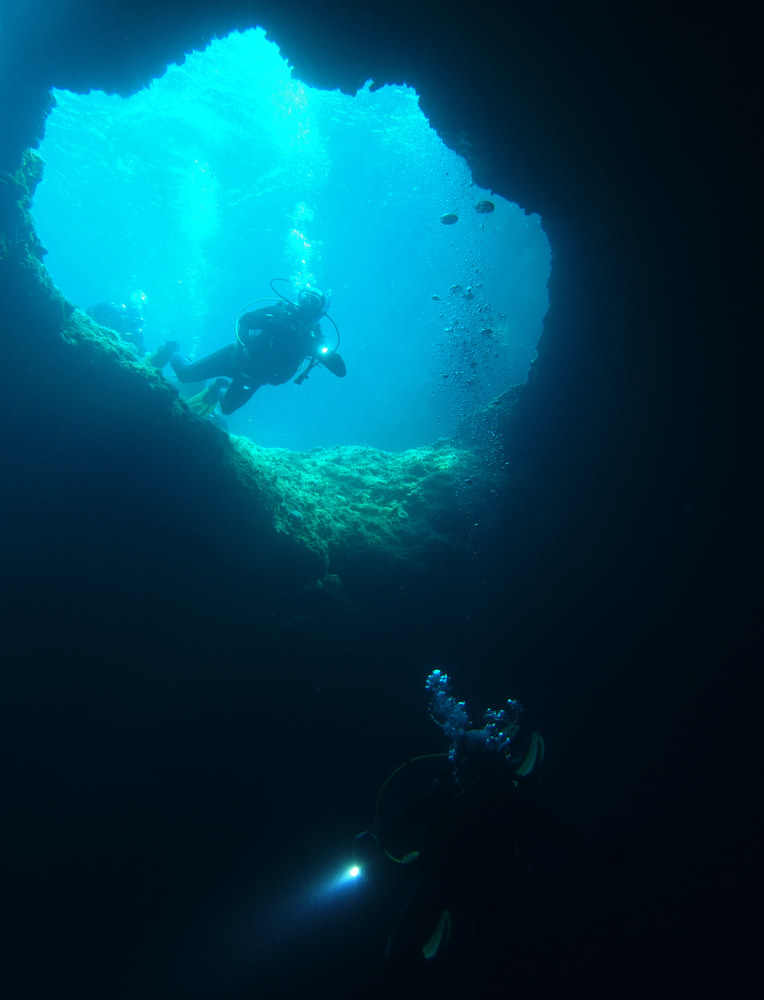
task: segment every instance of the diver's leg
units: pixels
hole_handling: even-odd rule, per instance
[[[221,412],[225,415],[229,415],[246,403],[259,388],[261,383],[247,378],[241,375],[236,375],[227,390],[220,402],[220,406]]]
[[[221,376],[233,378],[239,374],[235,362],[235,349],[236,345],[232,343],[194,362],[186,362],[179,353],[173,354],[170,359],[170,364],[179,381],[183,383],[199,382]]]
[[[446,908],[446,899],[443,886],[431,878],[426,879],[418,876],[412,885],[387,945],[386,959],[395,965],[420,964],[435,957],[445,947],[450,929],[450,917]]]

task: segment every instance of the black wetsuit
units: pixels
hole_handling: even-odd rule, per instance
[[[395,821],[377,833],[381,844],[386,847],[405,837],[410,848],[413,835],[421,852],[415,864],[416,876],[388,945],[388,959],[422,961],[422,947],[435,929],[442,911],[454,906],[466,906],[481,918],[494,919],[503,914],[507,902],[516,897],[529,843],[538,837],[552,839],[579,855],[617,862],[615,856],[608,856],[608,849],[588,844],[571,829],[553,819],[536,800],[534,792],[513,781],[514,774],[506,767],[503,772],[477,781],[474,786],[463,792],[451,781],[438,783],[419,798]]]
[[[228,415],[244,405],[263,384],[280,385],[290,380],[306,360],[318,361],[341,378],[346,372],[344,361],[336,352],[327,351],[315,314],[285,301],[244,314],[238,321],[238,340],[195,362],[188,363],[177,353],[171,357],[170,363],[179,380],[184,383],[197,382],[222,376],[232,380],[220,404],[222,413]]]

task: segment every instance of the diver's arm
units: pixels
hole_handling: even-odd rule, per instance
[[[344,359],[334,350],[329,350],[325,339],[323,335],[321,326],[318,322],[312,328],[309,333],[311,345],[308,355],[313,362],[321,364],[338,377],[345,377],[347,371]]]

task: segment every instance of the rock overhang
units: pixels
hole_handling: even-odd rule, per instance
[[[254,508],[268,497],[265,507],[252,515],[259,529],[282,535],[280,553],[286,540],[310,557],[295,563],[331,570],[330,552],[336,564],[347,564],[366,555],[404,570],[427,562],[428,545],[441,553],[453,546],[454,552],[469,548],[470,521],[486,506],[494,506],[507,477],[503,467],[491,469],[488,457],[472,444],[463,448],[439,443],[416,454],[396,457],[361,449],[353,453],[339,449],[331,460],[273,455],[271,462],[246,443],[222,441],[204,457],[218,464],[217,475],[229,475],[249,484]],[[46,328],[37,330],[38,339],[50,338],[80,414],[99,398],[99,393],[88,393],[77,379],[92,378],[95,365],[115,396],[146,397],[145,384],[154,403],[153,413],[162,410],[163,434],[174,434],[185,420],[184,434],[209,439],[209,429],[201,430],[169,387],[138,363],[126,348],[73,307],[54,289],[41,263],[45,257],[29,213],[35,185],[39,181],[41,165],[35,153],[26,152],[22,165],[5,185],[4,212],[6,227],[2,281],[9,287],[8,302],[15,303],[22,325],[29,325],[30,316],[47,316]],[[341,508],[330,471],[356,462],[355,482],[344,491],[346,495]],[[141,80],[132,66],[130,84],[111,87],[120,93],[133,92],[161,72],[156,66]],[[352,91],[359,81],[345,76],[338,81],[336,68],[331,82]],[[274,467],[279,469],[283,485],[269,490],[265,484],[274,482]],[[40,127],[32,114],[25,124],[31,134]],[[77,71],[86,74],[73,85],[82,88],[87,72],[81,65]],[[377,484],[387,481],[381,503]],[[196,37],[193,48],[203,47],[207,40]],[[101,70],[94,71],[92,81],[102,83]],[[314,66],[313,73],[327,83],[325,75]],[[146,427],[135,426],[136,433],[153,433]],[[456,503],[460,490],[469,497]],[[23,297],[10,291],[24,287]],[[310,511],[301,510],[308,496]],[[90,419],[100,420],[95,408]]]
[[[479,182],[541,214],[554,252],[549,311],[528,386],[519,395],[514,391],[489,413],[492,441],[499,440],[514,468],[549,477],[546,493],[557,492],[576,462],[582,440],[591,456],[606,425],[601,416],[602,375],[612,358],[612,350],[600,337],[613,317],[612,305],[622,290],[624,277],[612,268],[611,244],[600,242],[604,232],[613,232],[626,209],[623,196],[607,202],[615,187],[593,194],[606,166],[597,163],[598,142],[587,157],[587,144],[595,127],[589,112],[574,145],[570,120],[561,124],[569,94],[559,103],[555,89],[572,64],[559,38],[538,57],[526,44],[539,32],[532,16],[517,10],[501,16],[508,33],[486,32],[475,19],[461,26],[450,12],[439,20],[427,4],[393,29],[388,26],[394,11],[376,12],[346,21],[319,17],[310,4],[296,4],[289,10],[240,4],[208,10],[202,4],[191,13],[170,2],[157,19],[148,12],[142,20],[129,5],[119,6],[113,16],[99,11],[70,47],[50,48],[50,38],[38,47],[49,57],[10,72],[14,82],[5,92],[25,91],[3,139],[5,162],[21,155],[20,136],[33,146],[41,133],[50,99],[48,85],[62,86],[82,92],[94,87],[126,94],[146,85],[172,61],[183,62],[185,52],[204,48],[212,37],[260,23],[309,83],[352,91],[370,77],[377,84],[403,81],[417,88],[426,116],[448,144],[465,156]],[[47,286],[39,308],[55,317],[70,308]],[[609,286],[603,313],[599,268],[608,274]],[[27,254],[35,256],[33,231],[27,227]],[[364,44],[349,48],[346,42],[356,30]],[[24,272],[47,281],[36,262]],[[582,88],[591,85],[591,72],[584,70]],[[19,282],[8,273],[11,286]],[[110,37],[115,24],[123,26]]]

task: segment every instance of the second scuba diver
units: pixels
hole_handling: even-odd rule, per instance
[[[169,341],[151,356],[148,363],[160,371],[168,362],[181,383],[190,383],[223,377],[231,380],[220,400],[220,410],[227,416],[243,406],[262,385],[283,385],[296,375],[302,365],[307,361],[307,368],[294,380],[300,385],[314,366],[321,364],[339,378],[346,375],[346,364],[335,348],[329,347],[321,331],[320,320],[327,317],[328,297],[317,288],[301,289],[295,304],[281,295],[279,301],[243,314],[237,320],[235,341],[196,361],[190,362],[182,357],[177,341]]]
[[[86,312],[98,324],[113,330],[117,333],[123,341],[133,344],[140,353],[145,351],[143,332],[144,319],[141,309],[134,304],[118,304],[110,302],[100,302],[87,308]]]
[[[453,909],[470,909],[479,919],[500,920],[518,895],[522,872],[528,869],[528,843],[538,837],[555,841],[578,855],[616,865],[624,863],[619,847],[611,841],[588,843],[573,830],[550,816],[533,794],[544,753],[544,739],[537,733],[528,733],[519,726],[522,707],[512,699],[503,711],[486,710],[480,729],[472,729],[464,706],[451,695],[448,677],[436,669],[426,680],[431,693],[430,714],[451,741],[450,753],[424,755],[445,758],[440,777],[389,823],[379,823],[379,804],[389,780],[413,762],[409,760],[389,777],[378,797],[374,828],[356,837],[356,850],[370,858],[381,851],[399,865],[410,865],[415,877],[387,945],[386,958],[395,967],[425,964],[443,953],[451,933]],[[402,852],[413,844],[417,849]]]

